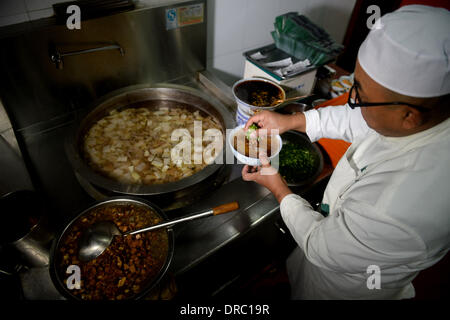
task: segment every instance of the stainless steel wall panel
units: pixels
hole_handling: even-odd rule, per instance
[[[90,20],[82,21],[81,30],[68,30],[65,25],[52,25],[26,31],[19,35],[1,40],[0,53],[0,68],[2,75],[0,82],[0,95],[16,129],[22,129],[34,124],[48,121],[87,106],[97,98],[115,89],[136,84],[165,82],[206,69],[206,0],[183,2],[182,6],[198,3],[204,3],[205,22],[166,31],[166,7],[141,9]],[[53,42],[60,52],[80,50],[114,43],[120,45],[124,50],[124,56],[118,50],[110,50],[63,57],[63,68],[59,71],[49,57],[49,47]]]

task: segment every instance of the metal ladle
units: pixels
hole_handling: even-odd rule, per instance
[[[116,236],[124,236],[137,234],[162,228],[172,226],[179,223],[196,219],[229,212],[236,210],[239,208],[238,202],[232,202],[230,203],[224,204],[207,211],[195,214],[184,216],[183,217],[156,224],[155,225],[140,229],[123,233],[119,230],[115,223],[111,221],[101,221],[94,224],[85,231],[80,240],[79,247],[79,257],[80,261],[87,262],[96,258],[103,253],[106,248],[110,245],[115,235]]]

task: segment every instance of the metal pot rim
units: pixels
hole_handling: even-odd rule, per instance
[[[261,77],[251,77],[249,78],[244,78],[237,81],[236,81],[232,87],[232,92],[235,99],[244,106],[252,110],[271,110],[271,111],[275,110],[279,108],[285,104],[285,102],[281,102],[275,105],[267,107],[260,107],[252,105],[244,101],[237,96],[235,90],[238,85],[244,82],[251,81],[262,81],[270,84],[276,87],[281,91],[283,96],[282,99],[286,99],[286,92],[282,86],[271,80]]]
[[[64,285],[58,274],[56,263],[56,253],[61,241],[69,228],[80,218],[87,213],[102,206],[117,202],[122,202],[135,203],[149,208],[155,211],[164,220],[168,220],[168,218],[162,209],[150,202],[139,198],[127,196],[119,196],[117,197],[112,197],[102,201],[97,201],[77,215],[66,225],[54,240],[50,252],[50,266],[49,270],[51,278],[55,286],[58,290],[65,298],[83,301],[84,300],[70,293],[70,292]],[[166,229],[168,236],[168,250],[166,260],[156,277],[139,293],[128,299],[129,300],[134,300],[143,298],[146,295],[156,286],[167,272],[173,258],[175,244],[174,233],[172,227],[167,227]]]
[[[224,134],[223,143],[224,147],[216,159],[222,157],[222,164],[212,163],[193,175],[174,182],[150,185],[138,184],[126,184],[101,175],[93,170],[81,157],[77,149],[77,142],[86,120],[91,115],[100,110],[103,105],[120,97],[134,92],[150,90],[176,90],[202,100],[213,107],[220,115],[224,124],[223,131],[232,127],[234,123],[227,109],[218,101],[212,97],[206,95],[200,91],[189,87],[170,84],[160,84],[156,85],[136,85],[130,86],[116,90],[102,97],[93,104],[95,106],[68,137],[65,143],[65,150],[73,169],[85,179],[94,185],[113,192],[127,195],[138,196],[146,196],[159,195],[178,191],[201,182],[218,170],[225,162],[226,134]]]

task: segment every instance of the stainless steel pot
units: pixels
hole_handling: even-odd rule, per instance
[[[119,194],[142,196],[155,196],[182,191],[203,181],[215,173],[223,165],[214,163],[193,175],[175,182],[151,185],[135,184],[126,184],[101,175],[88,166],[82,157],[82,145],[84,136],[91,126],[106,115],[112,110],[119,110],[130,107],[137,103],[146,102],[151,107],[165,106],[170,108],[181,105],[193,111],[199,110],[218,119],[222,127],[224,136],[223,140],[224,152],[225,150],[225,138],[226,128],[233,128],[234,122],[228,110],[221,103],[197,90],[184,86],[164,84],[153,86],[143,85],[131,86],[115,91],[104,97],[97,102],[95,107],[82,121],[76,131],[71,134],[66,144],[66,152],[74,170],[79,175],[86,181],[99,188]],[[217,156],[223,158],[221,163],[225,164],[225,152]]]
[[[65,298],[73,300],[81,300],[80,298],[74,295],[60,276],[57,263],[58,261],[58,254],[65,236],[74,224],[77,221],[85,215],[95,209],[108,207],[111,206],[131,204],[154,210],[163,220],[168,220],[164,212],[157,206],[145,200],[132,197],[114,197],[104,201],[97,202],[71,220],[69,224],[62,230],[54,241],[51,249],[50,258],[50,276],[55,286],[58,290]],[[160,281],[166,273],[172,260],[174,251],[174,233],[172,227],[167,227],[166,230],[168,237],[168,250],[165,262],[155,277],[145,285],[143,287],[140,292],[130,298],[132,299],[139,299],[145,297]]]
[[[289,187],[296,187],[305,186],[310,184],[314,182],[317,177],[319,176],[323,169],[324,165],[324,161],[322,153],[318,146],[310,141],[306,134],[301,133],[297,131],[292,130],[281,134],[282,139],[284,144],[289,141],[298,145],[304,148],[317,155],[318,161],[313,173],[310,176],[303,180],[297,181],[292,181],[287,183]]]
[[[48,220],[43,204],[42,200],[34,191],[28,190],[20,190],[7,194],[0,198],[0,205],[3,215],[3,221],[1,231],[0,229],[1,237],[0,246],[4,247],[6,251],[13,252],[18,259],[17,263],[29,267],[46,267],[49,263],[49,251],[52,240],[54,236],[49,227]]]

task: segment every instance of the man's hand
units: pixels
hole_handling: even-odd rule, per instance
[[[279,135],[289,130],[295,130],[303,132],[307,131],[306,130],[306,122],[305,117],[303,113],[299,113],[292,115],[284,115],[276,112],[268,111],[263,111],[257,113],[248,120],[244,128],[246,132],[253,123],[257,124],[260,129],[266,129],[269,135],[271,130],[279,130]]]
[[[287,195],[292,193],[284,180],[275,168],[271,167],[268,158],[265,156],[261,156],[260,159],[263,166],[256,167],[252,167],[248,165],[245,165],[242,171],[243,180],[248,181],[253,181],[265,187],[271,191],[274,195],[279,203],[281,203],[282,199]]]

